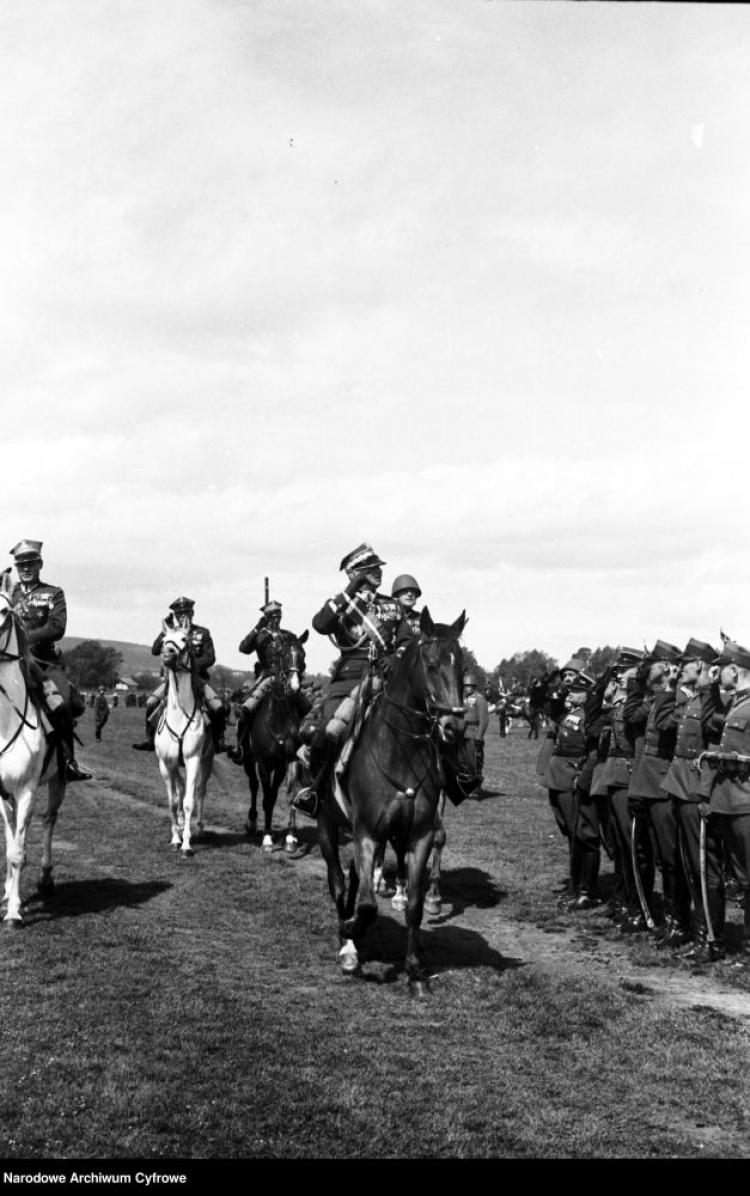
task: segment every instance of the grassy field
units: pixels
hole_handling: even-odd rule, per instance
[[[34,893],[41,845],[38,815],[29,840],[24,927],[3,933],[4,979],[0,999],[5,1048],[0,1095],[0,1150],[5,1160],[97,1159],[101,1160],[506,1158],[539,1159],[750,1157],[747,1084],[750,983],[744,970],[696,968],[663,956],[651,941],[622,939],[599,912],[561,914],[552,891],[566,869],[566,851],[533,773],[537,746],[519,729],[501,741],[493,725],[487,748],[487,797],[448,811],[442,913],[425,923],[424,939],[433,992],[426,1001],[410,1000],[402,964],[406,930],[386,897],[365,948],[363,977],[349,980],[338,972],[336,925],[312,823],[304,825],[302,858],[289,860],[282,848],[267,855],[243,831],[247,801],[244,774],[224,757],[218,760],[206,807],[207,833],[191,860],[170,851],[166,799],[154,757],[130,750],[143,728],[143,712],[117,708],[97,745],[89,711],[81,724],[81,757],[98,779],[69,788],[57,827],[56,896],[45,904]]]

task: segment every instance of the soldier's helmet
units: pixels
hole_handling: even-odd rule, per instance
[[[477,678],[475,674],[471,672],[466,672],[463,677],[463,687],[472,686],[478,688],[478,682]]]
[[[422,592],[416,579],[411,575],[404,575],[399,575],[395,580],[392,587],[391,596],[395,598],[398,597],[398,594],[406,590],[415,590],[418,598]]]

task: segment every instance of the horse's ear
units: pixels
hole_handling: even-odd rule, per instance
[[[11,567],[9,567],[2,571],[0,583],[0,592],[8,595],[12,592]]]
[[[308,640],[309,634],[309,629],[306,629],[302,635],[298,639],[299,644],[304,644]]]
[[[428,608],[425,606],[421,612],[420,621],[420,630],[427,635],[431,635],[434,630],[434,623]]]
[[[460,637],[468,620],[466,616],[465,609],[453,624],[452,623],[451,629],[457,637]]]

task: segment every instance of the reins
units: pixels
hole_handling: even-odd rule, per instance
[[[201,704],[196,694],[194,686],[191,686],[194,702],[193,708],[190,713],[182,706],[179,700],[179,691],[177,687],[176,676],[178,672],[193,674],[193,668],[191,658],[190,645],[186,642],[185,647],[178,652],[174,663],[167,663],[162,652],[162,660],[169,673],[175,675],[175,680],[168,678],[168,691],[163,714],[159,724],[159,729],[166,729],[177,743],[179,751],[179,763],[184,764],[183,740],[201,708]],[[168,722],[168,702],[170,689],[172,691],[176,706],[187,721],[181,732],[177,732]],[[187,663],[181,663],[183,658],[187,658]]]
[[[39,728],[39,716],[36,707],[31,699],[29,686],[24,676],[24,710],[20,710],[11,697],[4,685],[0,681],[0,692],[20,721],[18,726],[10,739],[0,750],[0,758],[16,743],[25,726],[34,731]],[[7,630],[5,643],[0,646],[0,663],[15,663],[22,664],[25,658],[23,654],[9,652],[8,648],[13,630],[16,625],[16,619],[12,608],[8,607],[5,617],[0,624],[0,635]],[[37,713],[37,724],[30,722],[27,716],[30,708]]]

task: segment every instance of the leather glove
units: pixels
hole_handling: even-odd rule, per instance
[[[704,820],[708,820],[710,813],[710,807],[708,803],[702,801],[698,803],[698,810],[700,817]]]
[[[641,797],[628,797],[628,812],[631,818],[634,817],[638,817],[644,814],[646,809],[646,805],[645,800]]]
[[[355,574],[355,575],[345,588],[345,593],[351,596],[360,591],[367,580],[367,575],[362,572]]]

